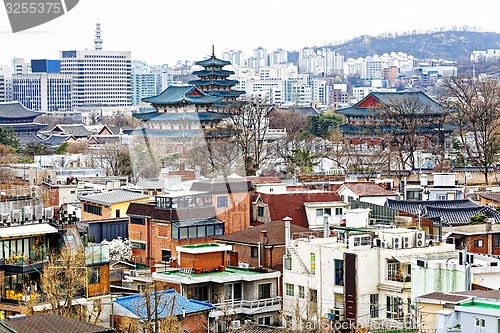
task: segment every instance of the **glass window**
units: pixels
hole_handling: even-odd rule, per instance
[[[484,318],[480,318],[476,317],[475,320],[475,325],[473,326],[478,327],[482,327],[483,329],[486,325],[485,324],[485,320]]]
[[[198,237],[206,237],[206,227],[204,226],[199,226],[198,225],[197,230]]]
[[[252,246],[251,249],[251,257],[254,258],[258,258],[258,247],[256,246]]]
[[[287,296],[294,296],[294,286],[293,284],[285,283],[285,291]]]
[[[98,266],[92,266],[94,267],[89,267],[87,271],[88,283],[89,284],[95,284],[99,283],[100,279],[100,267]]]
[[[264,217],[264,211],[265,213],[264,207],[260,206],[258,206],[257,209],[257,213],[258,217]]]
[[[377,294],[371,294],[370,297],[370,317],[373,318],[378,318],[379,316],[379,295]]]
[[[131,217],[130,219],[130,223],[133,224],[137,224],[144,225],[145,223],[145,219],[143,218]]]
[[[197,227],[195,226],[191,226],[193,227],[189,227],[189,238],[196,238],[197,236]]]
[[[315,289],[309,289],[309,300],[312,302],[316,303],[318,299],[318,297],[317,290]]]
[[[343,286],[344,284],[344,277],[343,264],[343,260],[339,260],[335,259],[334,261],[335,271],[335,285]]]
[[[207,234],[205,235],[210,236],[216,235],[215,234],[215,226],[213,225],[208,225],[207,228]]]
[[[299,299],[300,298],[305,298],[305,287],[303,286],[298,286]]]
[[[179,228],[179,230],[180,234],[179,239],[184,239],[188,238],[188,228]]]
[[[172,238],[175,239],[179,239],[179,229],[176,225],[172,224]]]
[[[220,196],[218,197],[217,198],[217,208],[221,208],[228,207],[228,197],[226,196]]]
[[[221,224],[217,224],[219,225],[215,225],[215,235],[223,235],[224,229],[223,230],[223,225]]]
[[[162,258],[162,262],[166,262],[166,263],[170,262],[171,256],[171,252],[172,251],[163,249],[161,250]]]
[[[388,262],[387,267],[387,279],[390,281],[394,281],[401,282],[403,281],[402,276],[400,264],[400,263],[396,261],[394,262]]]
[[[311,274],[315,274],[315,253],[311,253],[310,257],[311,273]]]
[[[387,318],[396,319],[403,318],[402,308],[403,302],[402,303],[402,298],[393,296],[387,296],[386,302],[387,301],[386,307],[387,311]]]
[[[480,239],[476,240],[474,240],[474,247],[477,248],[482,248],[484,245],[484,240]]]
[[[271,297],[271,283],[267,283],[263,284],[259,284],[258,287],[258,295],[259,299],[266,299]]]

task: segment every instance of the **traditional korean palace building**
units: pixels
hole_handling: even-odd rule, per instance
[[[215,57],[213,47],[212,50],[212,54],[210,58],[194,63],[205,68],[202,70],[194,71],[193,74],[199,77],[199,79],[190,81],[187,83],[194,85],[208,95],[222,97],[225,102],[234,102],[241,95],[245,93],[244,91],[235,90],[231,89],[240,82],[240,81],[228,79],[229,76],[235,74],[233,71],[222,69],[228,65],[232,64],[228,61],[219,59]]]
[[[7,130],[12,129],[19,140],[20,140],[21,144],[30,142],[36,139],[36,135],[39,130],[45,128],[47,125],[34,122],[34,119],[39,116],[45,113],[34,111],[27,109],[24,105],[17,101],[13,101],[11,102],[0,102],[0,128]]]
[[[416,132],[419,136],[422,147],[427,147],[433,144],[437,144],[444,145],[445,149],[451,149],[451,134],[455,127],[443,121],[446,111],[435,101],[421,91],[415,92],[372,92],[356,104],[350,107],[342,109],[336,111],[336,113],[343,115],[347,118],[347,123],[343,124],[339,126],[344,142],[352,144],[357,144],[380,145],[384,143],[384,133],[397,133],[397,126],[401,126],[402,120],[398,121],[390,118],[389,114],[392,112],[398,117],[402,117],[405,113],[405,108],[408,112],[406,117],[409,122],[411,117],[418,117],[419,126],[417,127]],[[390,109],[400,104],[399,110],[384,112],[384,109]],[[402,134],[406,130],[401,127]]]

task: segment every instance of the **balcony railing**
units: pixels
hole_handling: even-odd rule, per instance
[[[275,298],[270,298],[254,300],[230,300],[223,302],[214,304],[216,310],[220,310],[229,309],[238,313],[254,312],[268,307],[275,306],[281,306],[281,297],[273,297]]]

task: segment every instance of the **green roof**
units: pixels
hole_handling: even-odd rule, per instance
[[[467,303],[460,304],[460,306],[469,307],[476,307],[480,308],[489,309],[500,310],[500,304],[493,304],[480,302],[472,301],[470,302],[465,302]]]
[[[213,55],[209,58],[201,61],[199,61],[194,64],[199,65],[205,67],[214,66],[223,68],[221,67],[232,64],[228,61],[219,59]]]
[[[141,99],[145,102],[150,103],[154,105],[165,105],[188,104],[215,104],[221,101],[221,99],[217,97],[213,96],[209,96],[194,86],[192,85],[190,86],[170,86],[158,95]],[[198,95],[189,96],[189,94],[193,93],[196,89]]]
[[[224,70],[220,69],[221,70],[203,70],[195,71],[191,74],[201,77],[202,77],[210,75],[214,75],[224,77],[226,77],[230,75],[235,74],[233,71],[228,70]]]
[[[259,275],[264,273],[257,270],[246,268],[242,268],[231,266],[226,266],[224,271],[203,272],[198,274],[192,274],[192,277],[200,277],[209,276],[216,277],[231,276],[236,274],[255,275]],[[157,273],[162,275],[171,276],[180,276],[185,277],[186,273],[181,272],[177,270],[171,271],[163,271],[165,272],[158,271]]]
[[[183,248],[192,248],[190,249],[199,248],[215,247],[219,247],[222,246],[216,243],[204,243],[204,244],[186,245],[180,247]]]

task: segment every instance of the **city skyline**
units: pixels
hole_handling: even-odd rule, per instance
[[[174,65],[176,61],[200,60],[210,54],[213,43],[217,57],[225,50],[242,50],[247,58],[255,48],[261,46],[271,51],[280,48],[290,51],[309,46],[321,46],[333,41],[346,40],[363,35],[376,35],[389,32],[425,31],[443,28],[470,26],[485,31],[500,32],[500,23],[495,17],[497,11],[491,10],[491,4],[485,0],[476,1],[475,6],[486,10],[471,13],[470,8],[449,5],[427,0],[421,1],[410,10],[402,8],[400,3],[390,0],[383,4],[364,1],[345,3],[336,8],[330,1],[316,0],[308,3],[255,0],[251,6],[235,6],[233,2],[225,0],[209,3],[196,0],[191,1],[189,7],[184,3],[155,1],[148,7],[141,2],[110,0],[104,1],[82,0],[75,9],[59,18],[38,27],[12,35],[5,10],[0,12],[0,39],[5,49],[0,56],[0,65],[8,65],[15,56],[27,60],[44,58],[59,59],[59,51],[94,49],[95,23],[99,21],[102,27],[103,51],[132,51],[132,60],[140,60],[152,65],[167,64]]]

